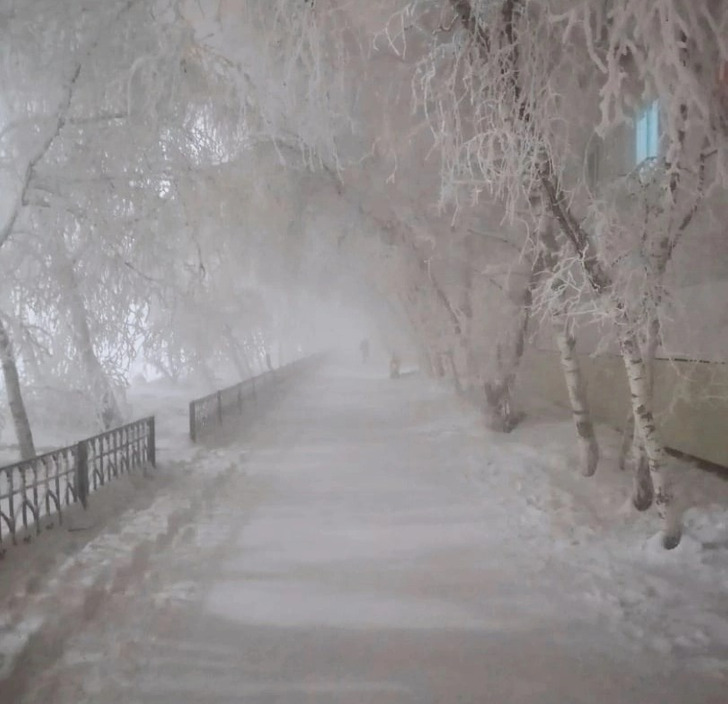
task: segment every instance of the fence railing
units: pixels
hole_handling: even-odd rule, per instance
[[[89,494],[116,477],[156,464],[155,437],[155,420],[152,416],[107,431],[69,446],[0,468],[0,545],[5,535],[10,535],[15,545],[21,532],[27,540],[34,530],[39,535],[44,525],[49,528],[55,520],[62,524],[64,508],[79,501],[86,508]]]
[[[189,405],[189,433],[192,441],[197,442],[205,435],[223,427],[228,420],[240,417],[244,412],[266,396],[272,388],[319,363],[323,355],[312,355],[236,384],[191,401]]]

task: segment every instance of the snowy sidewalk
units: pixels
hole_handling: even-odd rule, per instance
[[[395,381],[330,368],[327,373],[301,384],[246,444],[247,457],[222,496],[148,568],[143,578],[116,590],[68,639],[59,661],[34,677],[23,702],[165,704],[380,702],[504,703],[725,702],[725,685],[719,660],[720,646],[699,622],[704,612],[676,614],[687,638],[703,639],[703,660],[713,655],[714,668],[687,668],[679,650],[661,656],[652,646],[657,638],[672,638],[664,602],[634,617],[633,630],[616,627],[613,599],[631,599],[646,588],[627,563],[610,572],[598,558],[581,566],[584,547],[554,537],[551,516],[523,490],[524,472],[542,473],[545,468],[509,457],[508,443],[485,442],[488,434],[473,432],[473,418],[454,409],[446,394],[414,376]]]

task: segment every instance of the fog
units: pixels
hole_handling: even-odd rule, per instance
[[[0,703],[163,702],[724,702],[728,669],[728,445],[726,188],[728,184],[728,9],[718,0],[689,5],[679,0],[586,0],[576,3],[535,0],[149,0],[0,0]]]

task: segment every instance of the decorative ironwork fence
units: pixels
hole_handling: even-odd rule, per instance
[[[226,421],[234,417],[239,418],[245,410],[264,398],[274,387],[320,362],[323,355],[313,355],[285,365],[273,371],[266,372],[262,374],[190,402],[189,407],[189,431],[191,440],[196,443],[205,435],[224,426]]]
[[[79,501],[86,509],[89,494],[115,478],[156,464],[155,441],[155,420],[152,416],[104,432],[73,445],[52,451],[8,466],[0,467],[0,545],[8,533],[15,545],[20,534],[28,541],[33,530],[39,535],[44,527],[52,527],[54,519],[62,524],[64,508]]]

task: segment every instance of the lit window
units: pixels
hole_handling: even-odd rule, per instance
[[[636,121],[635,142],[635,160],[637,164],[642,164],[645,160],[656,158],[659,154],[659,108],[658,101],[653,101],[650,105],[643,109],[639,114]]]

